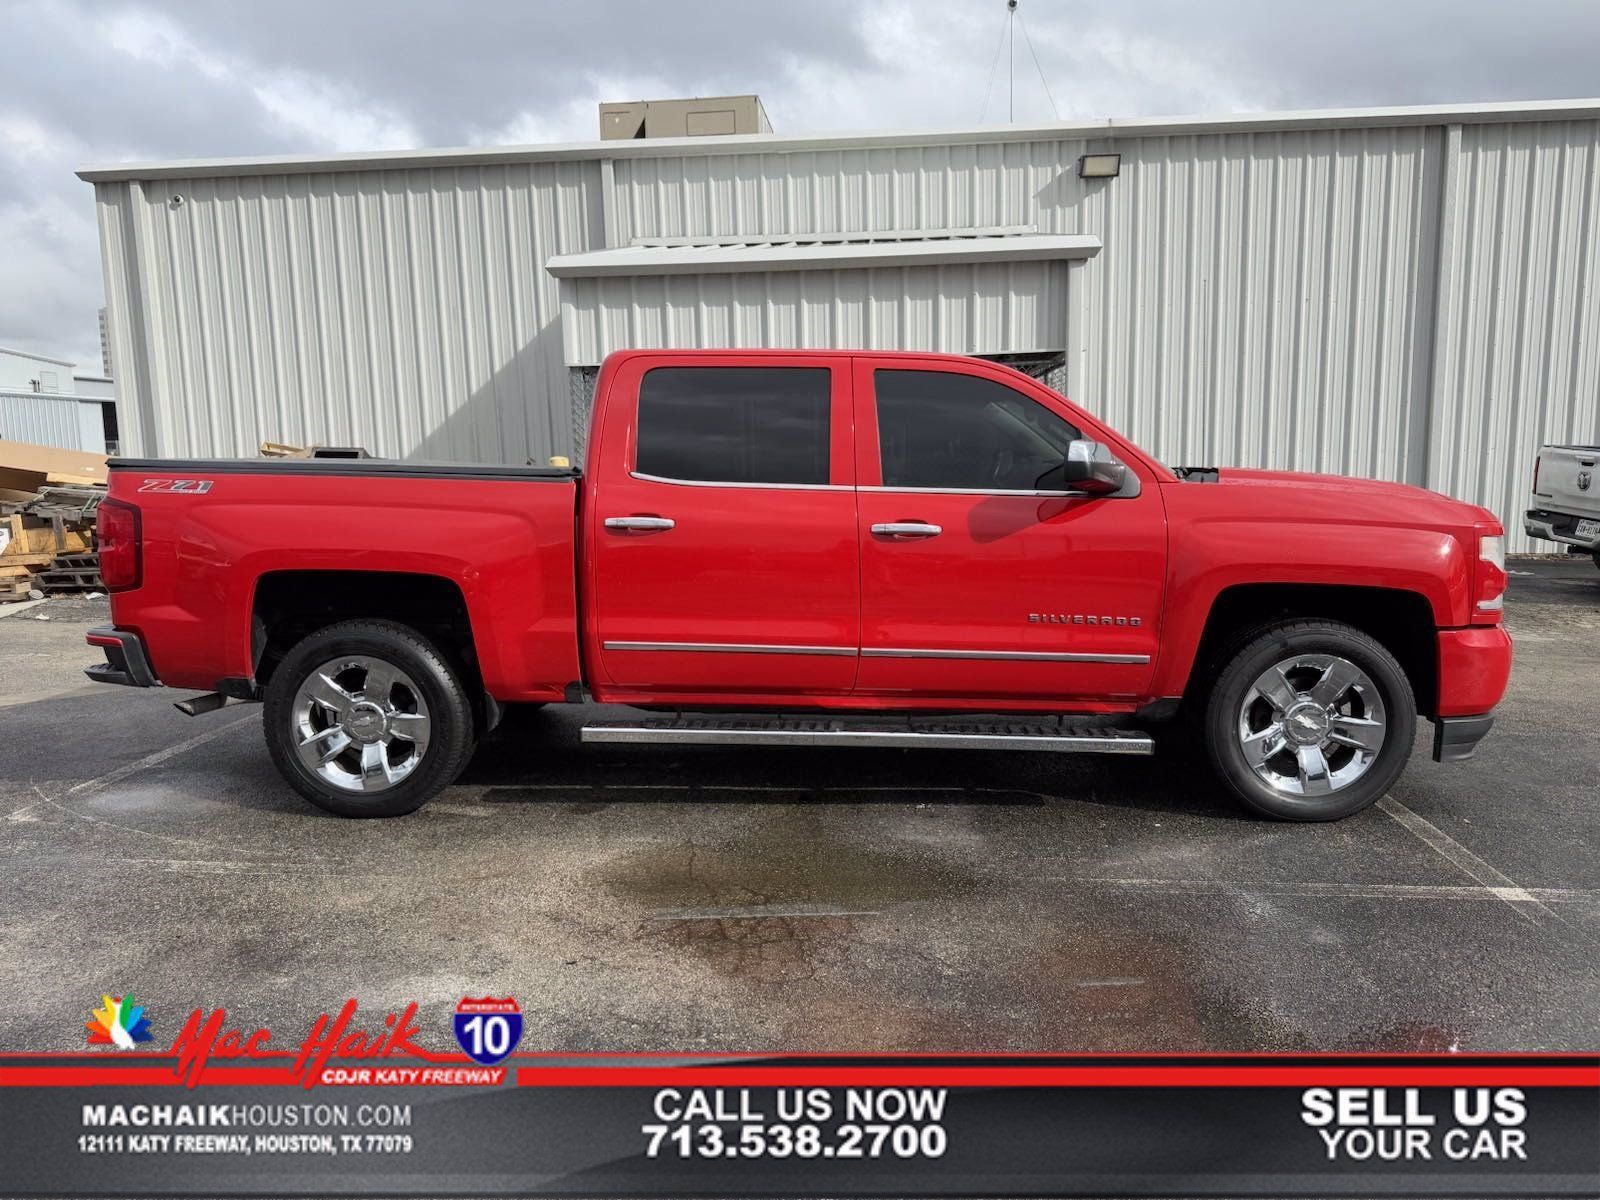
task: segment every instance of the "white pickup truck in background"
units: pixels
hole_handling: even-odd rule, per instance
[[[1600,464],[1600,446],[1546,445],[1540,449],[1534,476],[1532,506],[1525,514],[1524,529],[1532,537],[1563,543],[1573,548],[1572,552],[1588,552],[1600,564]]]

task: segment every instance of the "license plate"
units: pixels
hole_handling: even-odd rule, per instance
[[[1600,519],[1585,519],[1577,522],[1574,533],[1575,537],[1581,540],[1592,540],[1600,537]]]

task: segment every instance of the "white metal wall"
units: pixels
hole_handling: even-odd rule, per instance
[[[1451,128],[1439,328],[1428,417],[1431,487],[1483,503],[1516,528],[1511,547],[1549,549],[1550,545],[1522,537],[1519,518],[1530,497],[1535,448],[1546,442],[1600,444],[1600,122],[1460,126]]]
[[[152,454],[251,453],[259,440],[361,442],[380,454],[515,461],[573,450],[567,370],[621,344],[906,345],[985,353],[1067,348],[1078,398],[1168,462],[1308,468],[1415,482],[1488,505],[1506,521],[1517,550],[1534,449],[1544,439],[1600,440],[1595,229],[1600,228],[1600,122],[1590,117],[1520,123],[1290,122],[1282,126],[1006,139],[756,150],[742,144],[614,150],[510,165],[429,167],[99,184],[108,291],[127,445]],[[1104,251],[1073,270],[1073,302],[1063,316],[1037,280],[950,271],[575,281],[563,316],[545,257],[660,237],[737,237],[997,227],[1099,236]],[[1076,157],[1108,149],[1124,155],[1119,179],[1079,180]]]
[[[67,396],[49,396],[26,392],[0,391],[0,439],[103,454],[106,448],[100,401],[77,399]]]
[[[551,254],[593,249],[600,233],[598,167],[590,162],[102,184],[98,190],[115,361],[121,365],[121,434],[131,452],[169,456],[254,454],[263,439],[300,444],[361,444],[379,456],[520,463],[571,443],[566,375],[557,328],[559,293],[541,265]]]
[[[1060,261],[822,271],[589,278],[563,281],[563,335],[568,364],[597,365],[610,350],[627,346],[652,348],[745,347],[941,350],[956,347],[977,355],[1066,348],[1068,263]]]
[[[1165,460],[1345,471],[1423,483],[1426,452],[1413,438],[1411,397],[1425,377],[1417,349],[1431,311],[1430,232],[1438,199],[1424,175],[1442,130],[1419,128],[1194,135],[1091,142],[1086,140],[636,159],[616,163],[617,239],[1036,225],[1041,232],[1098,235],[1107,248],[1083,269],[1082,401]],[[1111,148],[1122,153],[1122,176],[1113,180],[1080,180],[1074,167],[1080,153]],[[1057,341],[1025,346],[1012,337],[1005,349],[1054,349]],[[945,346],[987,354],[959,339]]]

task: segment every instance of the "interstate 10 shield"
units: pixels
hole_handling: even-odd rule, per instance
[[[459,1001],[453,1016],[453,1026],[456,1039],[467,1055],[481,1065],[492,1065],[503,1061],[519,1044],[522,1033],[522,1016],[515,1000],[509,997],[505,999],[464,997]]]

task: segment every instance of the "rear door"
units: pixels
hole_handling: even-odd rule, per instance
[[[1068,443],[1083,433],[1097,437],[1058,395],[1013,373],[980,363],[861,358],[855,360],[863,626],[857,693],[971,700],[1123,700],[1146,695],[1159,640],[1167,527],[1158,486],[1132,461],[1128,469],[1140,475],[1138,495],[1090,497],[1063,491],[1058,472]]]
[[[618,688],[639,693],[720,695],[844,694],[853,686],[859,647],[859,553],[856,540],[850,359],[791,354],[766,360],[734,355],[662,356],[638,355],[623,360],[606,398],[586,513],[593,623],[592,645],[602,676]]]

